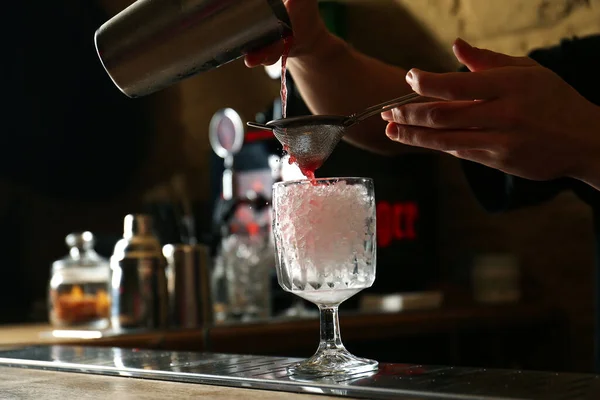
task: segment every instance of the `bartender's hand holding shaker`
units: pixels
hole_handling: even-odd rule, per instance
[[[290,53],[290,57],[296,57],[305,54],[309,54],[313,53],[318,43],[330,35],[324,23],[319,14],[318,5],[316,0],[283,0],[288,12],[293,29],[294,39],[294,44]],[[246,65],[250,67],[254,67],[262,65],[271,65],[277,62],[283,53],[283,40],[275,44],[246,55],[245,60]]]
[[[295,44],[290,55],[290,71],[296,77],[308,105],[315,114],[349,112],[336,103],[345,102],[344,107],[359,111],[367,98],[375,99],[378,93],[381,99],[397,97],[411,88],[429,101],[408,104],[381,115],[388,124],[384,132],[388,138],[404,145],[442,151],[457,157],[477,162],[513,175],[534,180],[546,180],[564,177],[575,178],[600,190],[600,108],[587,100],[555,73],[527,57],[514,57],[473,47],[461,39],[456,40],[453,47],[454,55],[472,72],[431,73],[414,69],[408,72],[367,57],[348,46],[331,47],[332,38],[319,16],[317,0],[286,0],[285,4],[292,22]],[[346,138],[358,145],[381,153],[402,152],[400,145],[392,152],[378,134],[373,134],[372,125],[363,127],[371,132]],[[282,42],[246,56],[246,65],[251,67],[275,63],[282,54]],[[336,64],[336,78],[326,79],[325,74],[333,75],[327,67]],[[294,64],[294,58],[303,58],[297,69]],[[337,81],[335,92],[327,80]],[[343,81],[350,72],[353,77],[352,82]],[[397,83],[404,76],[408,87]],[[391,45],[389,51],[403,51]],[[344,60],[335,64],[333,57]],[[333,47],[336,54],[330,54]]]

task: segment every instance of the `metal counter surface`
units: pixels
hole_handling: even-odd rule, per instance
[[[0,366],[41,369],[203,384],[301,393],[320,394],[344,397],[378,399],[495,399],[545,399],[568,400],[600,399],[600,376],[589,374],[555,373],[527,371],[400,364],[381,364],[377,372],[365,375],[306,377],[290,376],[286,371],[287,366],[300,360],[293,358],[207,353],[175,352],[129,349],[68,346],[34,346],[0,352]]]

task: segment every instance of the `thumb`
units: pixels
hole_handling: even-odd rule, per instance
[[[515,57],[485,49],[480,49],[472,46],[463,40],[459,38],[454,42],[453,51],[458,61],[465,65],[469,70],[473,72],[502,67],[515,66],[534,66],[538,64],[535,61],[527,57]]]

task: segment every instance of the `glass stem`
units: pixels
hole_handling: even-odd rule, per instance
[[[328,350],[336,350],[345,351],[345,347],[342,343],[338,315],[338,305],[334,306],[319,306],[320,314],[320,338],[319,351]]]

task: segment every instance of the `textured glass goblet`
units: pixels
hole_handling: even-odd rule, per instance
[[[315,181],[303,180],[276,183],[273,187],[273,233],[275,241],[278,282],[283,289],[317,305],[320,311],[320,342],[317,351],[312,357],[289,368],[290,373],[309,375],[351,374],[375,370],[378,366],[377,361],[359,358],[348,352],[342,343],[338,317],[338,308],[341,303],[362,290],[371,287],[375,279],[376,265],[376,210],[373,181],[367,178],[328,178]]]

